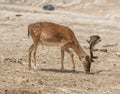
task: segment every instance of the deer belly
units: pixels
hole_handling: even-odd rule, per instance
[[[60,44],[57,42],[53,42],[45,41],[41,41],[42,45],[51,46],[58,46]]]

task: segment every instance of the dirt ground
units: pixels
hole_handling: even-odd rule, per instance
[[[119,0],[113,1],[115,0],[45,0],[36,0],[34,3],[34,0],[19,0],[9,0],[6,2],[5,0],[1,0],[0,3],[0,94],[120,94],[120,41],[119,43],[120,37],[120,9],[119,4],[120,4]],[[75,56],[76,72],[72,72],[72,64],[70,58],[70,56],[66,54],[64,62],[65,71],[63,73],[61,70],[61,60],[60,47],[52,46],[54,47],[48,46],[50,47],[44,46],[44,50],[40,45],[37,51],[37,70],[28,70],[28,50],[32,43],[32,39],[27,37],[27,28],[29,24],[35,22],[52,22],[70,27],[72,29],[84,50],[89,54],[88,43],[85,41],[92,35],[99,35],[102,41],[94,47],[99,50],[94,52],[94,54],[99,57],[99,58],[94,61],[96,62],[92,62],[91,70],[91,74],[85,74],[81,61],[79,61],[75,53]],[[46,11],[42,9],[43,5],[50,2],[55,5],[55,11]],[[100,51],[100,49],[107,49],[107,52]]]

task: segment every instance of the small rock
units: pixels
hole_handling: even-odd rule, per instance
[[[6,19],[10,19],[10,17],[6,17]]]
[[[120,57],[120,53],[116,53],[115,55],[119,57]]]
[[[43,7],[44,10],[54,10],[55,8],[53,5],[49,4],[45,5]]]
[[[34,11],[34,13],[37,13],[37,11]]]
[[[44,64],[48,62],[44,61],[41,63],[45,63]]]
[[[29,82],[29,79],[27,79],[26,82]]]
[[[35,84],[32,84],[32,86],[35,86]]]
[[[17,17],[23,16],[20,14],[16,14],[16,18]]]
[[[6,89],[5,88],[4,94],[8,94],[8,90]]]
[[[113,66],[116,66],[116,64],[113,64]]]

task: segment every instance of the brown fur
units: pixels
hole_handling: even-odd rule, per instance
[[[39,23],[30,24],[28,27],[28,36],[32,35],[31,36],[32,38],[34,43],[33,43],[29,49],[29,67],[31,70],[31,54],[34,49],[34,64],[36,67],[36,51],[39,43],[41,43],[43,45],[48,45],[52,43],[53,45],[57,45],[56,44],[61,47],[61,67],[62,71],[64,68],[63,64],[64,56],[64,52],[67,52],[71,57],[73,65],[73,69],[75,72],[75,65],[73,57],[73,53],[68,49],[71,48],[72,48],[78,56],[80,60],[84,61],[83,64],[86,72],[90,72],[90,66],[91,62],[88,59],[88,55],[86,53],[79,44],[79,43],[73,32],[70,28],[60,25],[54,23],[46,22],[37,22]],[[86,58],[87,56],[87,60]]]

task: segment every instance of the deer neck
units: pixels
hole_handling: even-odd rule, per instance
[[[75,52],[78,56],[80,59],[81,61],[81,59],[86,57],[87,55],[87,54],[79,44],[78,42],[73,48]]]

